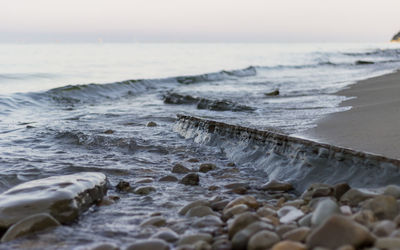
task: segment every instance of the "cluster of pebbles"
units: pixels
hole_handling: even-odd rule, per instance
[[[196,200],[187,204],[178,211],[176,215],[163,215],[159,213],[155,213],[144,219],[140,225],[143,229],[150,228],[155,232],[146,239],[139,240],[124,248],[131,250],[160,250],[164,249],[199,250],[213,249],[217,250],[242,249],[257,250],[268,249],[279,250],[286,249],[290,250],[313,249],[317,250],[334,249],[346,250],[357,249],[400,249],[400,187],[393,185],[377,190],[371,190],[351,188],[348,184],[344,183],[333,185],[318,183],[310,185],[302,194],[298,194],[291,184],[272,180],[267,183],[257,187],[241,182],[228,184],[223,187],[232,190],[229,194],[216,191],[216,195],[209,199]],[[159,181],[179,182],[184,185],[199,185],[200,175],[180,164],[176,164],[170,172],[183,175],[180,179],[173,174],[162,177]],[[120,182],[116,187],[121,191],[127,191],[142,195],[148,195],[155,190],[150,186],[143,186],[133,189],[127,182]],[[201,164],[197,172],[207,173],[216,169],[215,164]],[[100,244],[92,249],[119,249],[119,246],[104,244]],[[218,190],[218,186],[207,186],[207,190]]]

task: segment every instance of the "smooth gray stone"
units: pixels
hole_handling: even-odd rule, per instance
[[[82,212],[88,208],[95,202],[101,200],[107,191],[107,180],[105,175],[101,173],[91,172],[83,172],[76,174],[57,176],[25,182],[6,191],[0,195],[0,228],[6,229],[17,222],[29,216],[40,213],[48,213],[61,223],[69,223],[74,221]]]

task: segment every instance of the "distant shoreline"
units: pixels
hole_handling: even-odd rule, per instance
[[[316,141],[373,153],[379,154],[397,159],[400,159],[400,71],[360,81],[346,89],[338,92],[337,95],[341,95],[349,97],[356,97],[342,103],[341,106],[351,106],[351,110],[332,114],[318,121],[317,127],[306,131],[301,135],[307,138],[312,139]]]

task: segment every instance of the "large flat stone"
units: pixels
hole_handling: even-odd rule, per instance
[[[42,213],[48,213],[60,222],[65,224],[74,221],[79,215],[82,212],[88,208],[95,202],[101,199],[107,193],[107,180],[105,175],[101,173],[91,172],[85,172],[69,175],[57,176],[25,182],[6,191],[0,195],[0,228],[5,229],[25,218],[32,215]]]

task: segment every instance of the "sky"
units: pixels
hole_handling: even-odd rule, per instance
[[[382,42],[387,41],[400,30],[400,0],[0,0],[0,42],[177,42]]]

